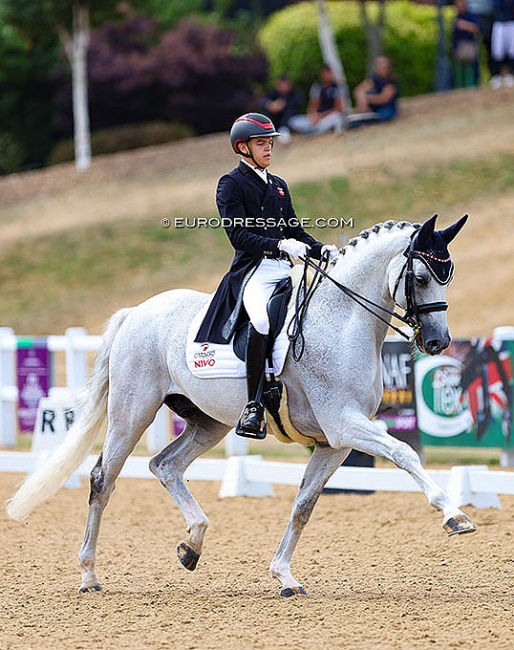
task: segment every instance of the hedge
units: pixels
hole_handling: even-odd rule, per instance
[[[102,130],[95,132],[91,135],[91,146],[93,155],[106,154],[160,144],[193,136],[194,132],[190,128],[180,124],[169,122],[154,122],[146,124],[125,126]],[[53,165],[74,160],[74,144],[72,139],[59,141],[52,151],[47,162],[48,165]]]
[[[436,7],[419,5],[403,0],[387,2],[384,35],[384,54],[390,57],[400,84],[402,97],[433,92],[436,64],[437,34]],[[276,13],[270,17],[259,33],[259,40],[268,58],[272,78],[286,71],[296,83],[306,91],[318,76],[320,67],[323,62],[318,39],[317,25],[318,17],[315,2],[301,2]],[[365,36],[361,20],[360,3],[353,0],[342,2],[327,2],[328,16],[335,34],[338,48],[350,87],[354,88],[366,75],[367,51]],[[447,8],[445,12],[446,33],[449,37],[454,13],[453,8]],[[378,2],[368,2],[371,11],[377,12]]]

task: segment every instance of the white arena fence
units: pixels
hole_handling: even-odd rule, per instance
[[[88,353],[95,352],[99,349],[103,337],[98,335],[88,335],[84,328],[73,327],[67,329],[64,335],[53,335],[46,337],[46,344],[51,353],[60,352],[65,354],[64,372],[65,376],[65,386],[50,389],[50,397],[60,398],[64,396],[69,398],[86,386],[88,375]],[[18,340],[12,329],[3,327],[0,331],[0,446],[14,447],[16,443],[17,421],[18,387],[13,383],[16,375],[16,352]],[[167,407],[163,407],[158,413],[153,424],[148,430],[146,439],[149,453],[156,452],[163,448],[170,438],[170,429],[172,424]]]
[[[186,471],[186,480],[221,481],[219,497],[244,496],[273,496],[273,485],[299,485],[307,464],[265,461],[259,456],[248,456],[248,441],[236,436],[232,430],[227,439],[226,448],[227,459],[197,459]],[[453,502],[458,506],[470,504],[480,508],[500,506],[499,495],[514,495],[514,472],[492,471],[482,466],[459,466],[446,470],[432,470],[428,472],[439,485],[448,491]],[[88,373],[87,353],[98,350],[102,340],[102,336],[91,336],[82,328],[68,328],[64,336],[47,336],[47,345],[51,352],[65,352],[65,370],[66,386],[52,389],[48,401],[54,400],[57,408],[67,399],[86,385]],[[15,353],[17,346],[17,338],[11,328],[0,328],[0,446],[13,446],[16,438],[16,409],[18,398],[18,388],[12,384],[15,374]],[[346,467],[338,468],[326,487],[339,489],[402,492],[420,492],[419,487],[407,473],[397,469]],[[48,452],[44,450],[36,452],[0,451],[0,472],[30,473]],[[158,452],[170,439],[172,422],[167,407],[163,407],[158,413],[152,426],[147,433],[147,446],[150,453]],[[132,456],[126,462],[119,476],[133,478],[154,478],[148,467],[150,457]],[[91,455],[82,464],[67,485],[71,487],[80,485],[80,477],[88,476],[98,457]],[[32,448],[40,450],[45,446],[35,440]]]
[[[307,464],[266,461],[259,456],[247,456],[233,456],[223,459],[196,459],[185,473],[186,480],[216,481],[221,483],[218,494],[222,498],[239,496],[254,497],[274,497],[273,485],[299,485]],[[447,490],[453,503],[457,506],[471,505],[480,508],[500,508],[499,495],[514,495],[514,472],[490,471],[485,465],[475,466],[457,466],[447,470],[429,470],[429,475],[442,487]],[[367,468],[345,466],[338,469],[328,482],[327,487],[350,490],[366,490],[396,492],[420,492],[419,487],[407,473],[399,469]],[[38,453],[7,451],[0,454],[0,472],[30,473],[42,459]],[[154,478],[148,467],[150,457],[132,456],[126,462],[120,474],[120,478]],[[88,477],[97,460],[97,456],[89,455],[68,483],[69,488],[80,486],[80,477]]]

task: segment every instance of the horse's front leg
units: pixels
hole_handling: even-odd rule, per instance
[[[355,413],[346,420],[342,429],[345,433],[340,440],[341,447],[351,443],[353,448],[363,452],[390,460],[398,467],[408,472],[423,491],[432,506],[443,513],[443,528],[450,535],[472,532],[476,530],[475,526],[459,508],[452,504],[446,491],[441,488],[429,475],[422,465],[419,456],[412,447],[388,434],[386,430],[381,423],[373,422],[360,413]],[[333,445],[337,446],[336,441],[327,432],[327,436]]]
[[[270,566],[270,575],[280,581],[281,587],[280,595],[287,597],[299,594],[306,594],[306,590],[291,574],[290,565],[291,559],[304,527],[308,521],[315,505],[327,481],[344,460],[351,449],[336,449],[316,444],[314,451],[310,459],[296,497],[285,533]]]

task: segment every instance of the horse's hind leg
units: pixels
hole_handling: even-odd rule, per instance
[[[143,400],[140,395],[131,399],[125,395],[120,395],[118,400],[115,393],[111,390],[109,406],[109,421],[106,439],[102,451],[96,464],[91,473],[90,484],[89,510],[84,539],[78,555],[82,574],[81,592],[102,591],[95,571],[97,542],[102,515],[115,486],[115,482],[125,462],[146,429],[152,422],[163,398],[155,394]]]
[[[191,405],[190,411],[186,418],[187,426],[179,437],[167,446],[150,461],[150,470],[154,473],[176,502],[184,517],[189,538],[178,545],[177,552],[180,561],[186,569],[193,571],[196,567],[202,551],[203,540],[209,523],[207,517],[187,487],[184,481],[184,473],[188,466],[198,457],[219,443],[231,428],[212,419]]]

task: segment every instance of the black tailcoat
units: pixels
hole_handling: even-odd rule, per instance
[[[230,241],[235,250],[235,255],[229,270],[222,280],[210,304],[195,340],[201,342],[226,343],[230,338],[237,323],[233,322],[228,333],[226,328],[223,335],[222,330],[236,307],[244,281],[259,264],[264,257],[276,258],[281,256],[278,246],[280,240],[292,238],[310,245],[310,255],[319,259],[323,245],[307,233],[299,223],[293,208],[288,188],[284,180],[268,173],[268,184],[246,164],[241,161],[237,168],[221,177],[218,183],[216,198],[219,213]]]

